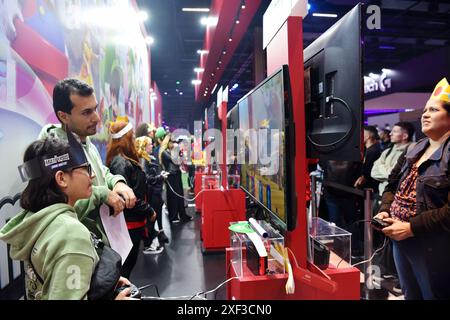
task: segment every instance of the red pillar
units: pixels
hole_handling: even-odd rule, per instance
[[[297,258],[300,267],[306,268],[307,264],[307,238],[308,234],[306,212],[306,187],[305,182],[307,170],[306,151],[304,93],[304,73],[303,52],[302,21],[302,17],[289,17],[267,47],[267,60],[268,74],[271,74],[285,64],[289,66],[293,107],[293,113],[295,125],[296,142],[295,147],[295,173],[297,201],[297,225],[295,230],[286,234],[286,244],[294,253]]]

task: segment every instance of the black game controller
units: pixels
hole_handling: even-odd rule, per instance
[[[371,223],[375,228],[382,229],[391,225],[391,224],[380,219],[374,217],[373,219],[372,217]]]
[[[131,290],[131,292],[129,296],[128,297],[136,299],[141,299],[141,294],[140,290],[134,285],[133,284],[129,285],[125,285],[116,289],[115,292],[116,297],[119,293],[128,288],[132,289]]]

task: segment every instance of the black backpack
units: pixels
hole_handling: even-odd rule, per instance
[[[115,289],[116,289],[120,277],[122,264],[121,257],[118,253],[109,247],[104,245],[104,244],[95,234],[91,232],[91,235],[94,246],[99,257],[99,261],[96,266],[91,278],[90,287],[87,295],[89,300],[113,300],[116,295]],[[30,257],[29,262],[39,282],[43,285],[44,281],[37,272],[34,267]]]

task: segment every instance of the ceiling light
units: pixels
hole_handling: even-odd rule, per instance
[[[333,18],[337,18],[337,14],[333,14],[321,13],[313,13],[313,16],[316,17],[322,17]]]
[[[185,12],[210,12],[210,9],[208,8],[189,8],[185,7],[187,8],[182,8],[182,11]]]
[[[239,24],[240,22],[240,20],[236,20],[236,24]]]
[[[227,40],[230,42],[232,42],[232,38],[231,37]]]
[[[192,84],[195,85],[200,85],[201,84],[201,80],[192,80]]]
[[[212,26],[216,26],[218,22],[218,18],[216,17],[202,17],[200,21],[201,24],[209,27]]]
[[[182,96],[183,94],[182,90],[180,93],[179,91],[179,95]]]
[[[206,54],[210,53],[209,52],[208,50],[199,50],[201,49],[197,50],[197,53],[201,55]]]
[[[138,12],[138,16],[140,21],[147,21],[148,19],[148,13],[145,11],[142,10]]]
[[[194,68],[194,72],[198,73],[203,72],[204,72],[205,69],[203,68]]]
[[[241,3],[241,8],[244,9],[246,8],[245,0],[243,0]]]
[[[221,64],[222,64],[222,61],[219,60],[218,63]]]
[[[148,36],[145,38],[145,42],[149,45],[155,44],[154,43],[154,38],[150,36]]]
[[[213,73],[210,75],[213,77],[216,75]]]
[[[380,44],[379,49],[388,50],[394,50],[397,49],[393,46],[383,45],[381,45]]]
[[[168,95],[168,92],[164,92],[164,95]]]
[[[227,51],[226,53],[226,50],[223,50],[222,54],[225,55],[226,55]]]

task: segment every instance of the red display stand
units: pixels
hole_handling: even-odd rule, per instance
[[[267,46],[267,73],[271,74],[285,64],[289,66],[293,108],[293,119],[295,126],[295,148],[295,160],[295,190],[297,198],[297,221],[295,229],[285,234],[285,246],[291,249],[290,260],[293,270],[295,285],[295,295],[286,295],[285,286],[288,274],[259,276],[254,275],[244,264],[242,275],[238,278],[227,283],[227,298],[239,300],[243,299],[270,300],[282,299],[287,300],[336,299],[360,299],[360,271],[346,264],[337,269],[333,266],[340,264],[331,262],[329,268],[323,271],[307,261],[307,240],[309,236],[308,232],[306,208],[306,187],[305,180],[309,178],[307,169],[304,92],[304,74],[302,17],[290,15]],[[226,254],[227,278],[237,276],[231,260],[231,248],[227,248]]]
[[[344,268],[337,269],[332,265],[327,269],[323,271],[315,269],[315,266],[308,264],[307,269],[303,269],[296,266],[291,260],[296,285],[295,293],[291,295],[287,295],[285,291],[285,287],[288,277],[288,273],[284,274],[260,276],[256,276],[243,264],[243,276],[238,279],[231,280],[227,285],[227,299],[230,300],[360,300],[360,271],[356,268],[352,267],[345,263],[340,263]],[[234,267],[231,263],[231,258],[232,248],[227,248],[226,251],[227,280],[237,275]]]
[[[246,219],[245,194],[241,189],[230,189],[228,190],[203,190],[202,197],[202,209],[201,228],[202,250],[204,253],[210,251],[222,251],[230,245],[230,233],[228,227],[230,226],[230,222],[245,221]]]

